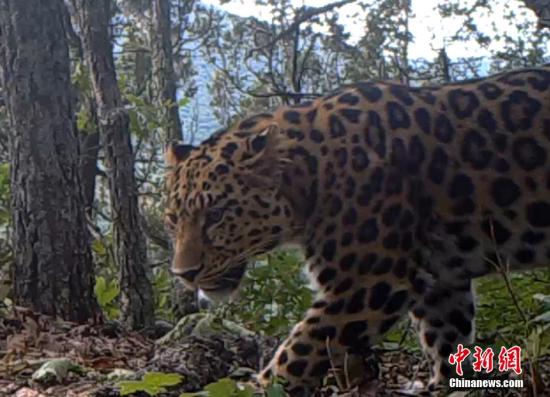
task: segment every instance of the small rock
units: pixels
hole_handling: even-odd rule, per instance
[[[77,365],[71,362],[69,359],[62,358],[60,359],[54,359],[49,361],[45,363],[37,370],[32,374],[32,379],[40,383],[48,384],[54,382],[61,383],[67,376],[70,370],[77,373],[82,373],[82,369]]]
[[[120,380],[131,380],[135,378],[136,376],[136,372],[127,369],[121,368],[116,368],[111,372],[107,375],[107,379],[111,381]]]

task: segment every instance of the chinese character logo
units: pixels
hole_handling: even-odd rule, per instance
[[[455,354],[451,354],[449,357],[449,363],[452,365],[456,365],[456,372],[459,376],[463,376],[462,363],[470,354],[470,350],[466,348],[464,348],[462,344],[459,344],[457,348],[457,353]]]
[[[499,371],[503,372],[512,370],[518,375],[522,373],[521,364],[521,348],[518,346],[514,346],[508,349],[502,346],[498,356],[499,366]]]
[[[518,346],[507,348],[503,346],[498,355],[498,370],[501,372],[513,371],[519,375],[522,373],[521,362],[521,348]],[[487,373],[491,373],[494,369],[494,357],[495,355],[491,347],[483,349],[481,347],[475,346],[473,356],[474,360],[472,364],[474,372],[482,372],[483,370]],[[456,374],[463,377],[463,372],[462,363],[469,357],[471,353],[470,349],[466,348],[460,343],[457,347],[457,352],[454,354],[450,354],[448,361],[452,365],[456,366]]]
[[[475,372],[481,372],[483,368],[487,373],[493,372],[493,364],[494,352],[490,347],[485,350],[475,345],[475,351],[473,355],[474,359],[473,368]]]

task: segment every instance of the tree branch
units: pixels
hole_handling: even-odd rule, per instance
[[[322,7],[308,7],[301,15],[297,16],[292,24],[288,28],[281,32],[270,41],[262,46],[254,48],[250,50],[247,57],[253,56],[253,53],[274,45],[278,41],[285,37],[294,31],[303,23],[311,19],[316,16],[323,14],[332,10],[354,2],[356,0],[342,0],[336,2],[330,3]]]

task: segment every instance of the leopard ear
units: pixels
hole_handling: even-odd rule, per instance
[[[172,166],[184,160],[188,157],[190,153],[195,147],[191,145],[185,144],[180,141],[173,141],[168,143],[165,150],[165,161],[167,165]]]
[[[240,168],[244,171],[247,182],[254,186],[263,185],[267,185],[272,186],[280,183],[283,165],[288,162],[285,158],[284,137],[277,124],[271,124],[259,133],[246,138],[246,152],[245,159],[241,161]]]

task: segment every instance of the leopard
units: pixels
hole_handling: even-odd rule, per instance
[[[444,386],[455,372],[448,359],[458,345],[473,343],[475,328],[475,302],[473,280],[505,268],[514,271],[548,267],[550,258],[550,65],[510,70],[472,80],[432,85],[412,85],[383,81],[363,81],[347,85],[317,98],[242,118],[196,145],[173,142],[165,150],[167,202],[164,221],[173,241],[172,274],[191,290],[199,291],[216,301],[236,294],[248,264],[258,256],[285,245],[300,246],[305,258],[304,269],[317,291],[311,305],[258,376],[261,383],[280,378],[296,396],[316,389],[329,370],[344,367],[346,358],[369,351],[401,318],[411,318],[430,368],[429,391]]]

